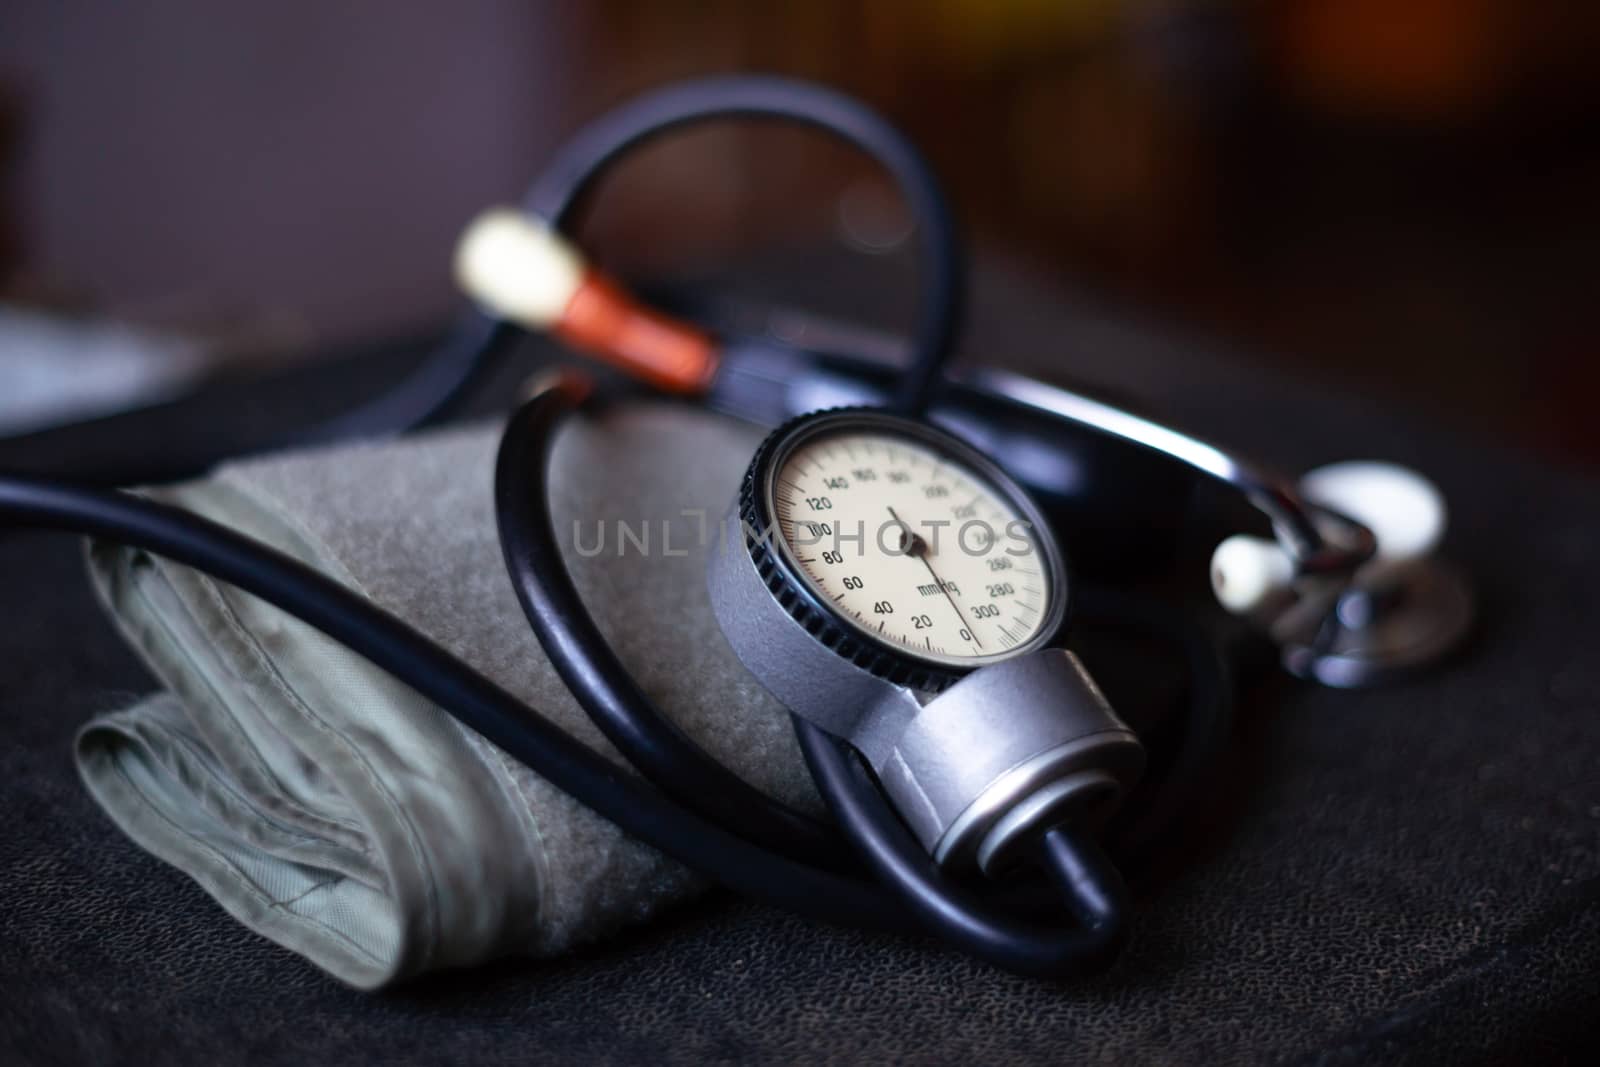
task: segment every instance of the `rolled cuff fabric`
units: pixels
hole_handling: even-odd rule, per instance
[[[358,988],[375,988],[410,975],[511,954],[551,955],[647,917],[700,887],[699,879],[562,794],[388,675],[276,608],[185,568],[115,545],[94,543],[89,566],[106,607],[168,691],[89,723],[77,741],[80,772],[98,802],[136,843],[191,875],[236,918]],[[564,429],[555,451],[553,505],[569,568],[603,631],[649,692],[683,729],[754,784],[799,807],[818,808],[783,711],[737,663],[712,619],[704,582],[706,552],[727,549],[717,525],[756,438],[747,427],[681,407],[618,408]],[[287,455],[226,466],[204,481],[149,493],[235,527],[323,571],[399,616],[596,749],[615,755],[560,683],[523,618],[501,561],[491,502],[497,427],[481,427],[392,442]]]

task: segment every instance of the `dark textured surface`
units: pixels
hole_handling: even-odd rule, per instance
[[[704,901],[622,941],[569,960],[438,976],[379,997],[353,993],[233,923],[183,876],[135,850],[93,806],[72,771],[70,737],[86,718],[149,688],[147,677],[96,611],[71,540],[0,532],[6,612],[0,631],[0,811],[0,1061],[410,1062],[907,1061],[918,1062],[1588,1060],[1600,978],[1600,484],[1421,430],[1407,414],[1240,378],[1223,360],[1083,319],[1010,287],[987,296],[994,350],[1010,353],[1067,323],[1077,341],[1063,357],[1226,440],[1281,456],[1290,466],[1375,454],[1415,464],[1440,480],[1454,507],[1449,553],[1476,577],[1486,624],[1453,668],[1407,687],[1350,695],[1271,678],[1250,687],[1240,745],[1190,829],[1189,846],[1142,889],[1132,944],[1109,976],[1066,987],[1000,976],[932,946],[817,926],[721,896]],[[0,449],[0,463],[62,464],[65,453],[22,455]],[[113,424],[80,432],[84,454],[102,451]],[[160,455],[162,439],[133,439],[125,449]]]

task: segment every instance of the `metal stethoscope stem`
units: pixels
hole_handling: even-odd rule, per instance
[[[1232,486],[1269,519],[1278,539],[1303,575],[1348,575],[1373,557],[1378,546],[1371,530],[1356,520],[1302,499],[1290,478],[1205,440],[1100,401],[1010,372],[987,369],[952,376],[957,380],[1015,403],[1161,453],[1196,471]],[[1330,538],[1325,531],[1330,525],[1339,528],[1339,539]]]

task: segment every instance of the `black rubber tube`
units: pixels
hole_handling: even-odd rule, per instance
[[[906,201],[923,250],[916,322],[910,343],[911,362],[901,377],[894,405],[908,414],[921,414],[936,388],[961,326],[964,306],[966,260],[958,229],[939,181],[919,150],[903,133],[876,112],[851,97],[816,84],[772,76],[728,75],[685,81],[646,94],[591,122],[565,144],[525,196],[523,208],[562,230],[570,226],[574,212],[605,170],[626,152],[684,126],[712,120],[739,119],[779,120],[816,129],[855,147],[888,171]]]
[[[596,725],[626,759],[672,797],[748,839],[793,858],[840,870],[856,865],[844,842],[829,828],[767,796],[715,760],[656,709],[625,668],[586,609],[562,557],[549,510],[549,468],[557,424],[583,401],[588,385],[576,375],[564,375],[514,414],[501,439],[496,466],[495,505],[500,543],[512,583],[525,614],[553,666]]]

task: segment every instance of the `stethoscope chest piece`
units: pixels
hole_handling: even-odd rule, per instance
[[[1292,673],[1333,687],[1354,688],[1401,682],[1434,666],[1464,640],[1474,619],[1474,605],[1469,583],[1453,568],[1435,557],[1396,561],[1379,561],[1366,565],[1349,585],[1323,596],[1311,595],[1272,623],[1272,637],[1280,645],[1283,665]]]

